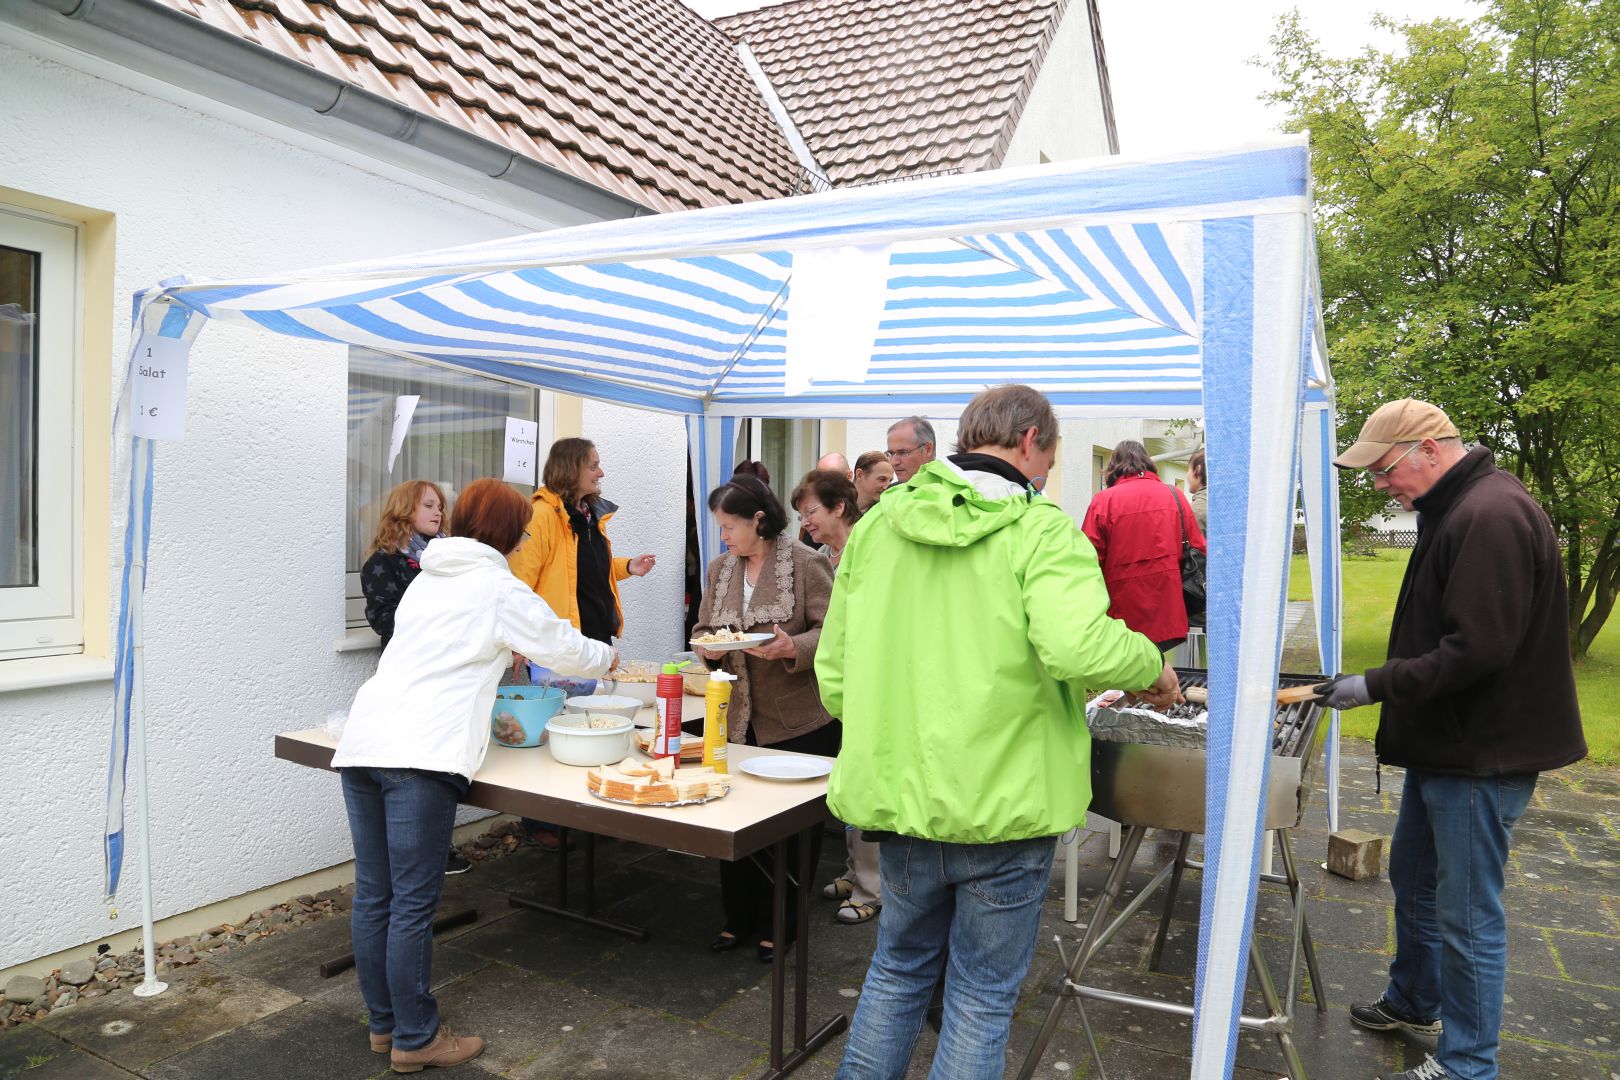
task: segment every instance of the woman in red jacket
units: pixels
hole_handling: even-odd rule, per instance
[[[1206,551],[1204,536],[1183,493],[1159,479],[1156,467],[1142,443],[1128,440],[1117,444],[1105,470],[1105,488],[1092,499],[1081,528],[1096,550],[1111,600],[1109,613],[1168,651],[1187,639],[1188,621],[1179,569],[1183,532],[1196,550]]]

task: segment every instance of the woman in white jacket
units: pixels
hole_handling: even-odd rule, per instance
[[[497,479],[481,479],[468,486],[455,505],[449,536],[431,541],[421,559],[421,572],[411,583],[397,608],[394,637],[375,674],[358,692],[332,764],[340,770],[356,860],[356,887],[350,927],[359,984],[367,1006],[372,1050],[389,1053],[398,1073],[457,1064],[483,1052],[483,1039],[452,1035],[441,1023],[431,984],[431,924],[443,891],[443,853],[449,844],[457,801],[464,797],[487,749],[491,708],[500,678],[515,650],[564,675],[603,676],[618,659],[611,646],[585,638],[510,572],[506,558],[522,544],[530,515],[528,500]]]

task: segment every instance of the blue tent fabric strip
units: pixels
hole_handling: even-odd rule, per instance
[[[722,550],[705,497],[731,474],[745,417],[859,418],[952,417],[985,386],[1020,380],[1045,391],[1061,417],[1206,418],[1210,481],[1210,729],[1206,838],[1193,1071],[1200,1080],[1230,1076],[1246,975],[1261,825],[1260,794],[1269,760],[1269,706],[1260,731],[1252,708],[1270,696],[1278,666],[1297,453],[1309,441],[1307,504],[1317,504],[1312,541],[1336,543],[1336,491],[1323,445],[1333,442],[1332,385],[1321,340],[1309,227],[1308,153],[1304,136],[1285,136],[1229,152],[1159,161],[1098,160],[940,178],[597,224],[255,280],[169,281],[137,298],[136,329],[160,301],[164,331],[191,337],[204,319],[244,323],[303,340],[338,343],[628,406],[685,415],[703,562]],[[796,252],[831,246],[886,247],[891,254],[881,313],[863,378],[821,382],[810,357],[808,392],[786,394]],[[123,780],[132,693],[132,543],[144,550],[151,500],[136,501],[137,476],[151,492],[151,444],[136,447],[118,630],[106,852],[108,896],[116,890],[123,842]],[[1332,570],[1314,575],[1324,620],[1337,620],[1339,579]],[[1337,628],[1322,624],[1321,649],[1337,651]],[[1317,413],[1317,426],[1301,434],[1301,409]]]

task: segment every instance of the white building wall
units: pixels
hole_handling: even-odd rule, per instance
[[[1071,0],[1052,43],[1004,157],[1003,168],[1037,164],[1043,160],[1055,161],[1107,155],[1110,151],[1086,0]]]
[[[274,760],[273,734],[318,723],[347,703],[375,666],[376,652],[337,653],[333,645],[343,635],[346,366],[343,349],[219,326],[207,328],[192,356],[187,438],[158,448],[146,623],[154,913],[159,919],[344,861],[352,857],[336,777]],[[524,229],[481,208],[448,200],[18,50],[14,37],[0,43],[0,93],[7,125],[0,184],[117,214],[115,382],[122,376],[130,293],[173,274],[218,275],[346,261],[510,235]],[[12,808],[1,818],[0,969],[139,924],[132,823],[118,923],[109,923],[101,901],[101,839],[111,704],[110,682],[0,694],[0,729],[7,735],[0,780]],[[663,553],[680,535],[679,517],[660,522],[639,507],[624,523],[678,574],[679,557]],[[113,552],[122,552],[128,451],[119,451],[110,492],[87,494],[112,500]],[[627,420],[604,445],[604,458],[629,461],[634,423]],[[655,590],[631,588],[636,620]]]

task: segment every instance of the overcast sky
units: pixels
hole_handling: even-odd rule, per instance
[[[1220,3],[1209,0],[1098,0],[1122,153],[1141,154],[1232,144],[1277,130],[1281,119],[1256,99],[1271,86],[1271,75],[1247,62],[1255,56],[1270,57],[1268,40],[1281,13],[1298,6],[1306,26],[1333,56],[1350,55],[1369,43],[1388,48],[1395,44],[1391,35],[1375,34],[1369,18],[1378,11],[1408,22],[1441,17],[1477,18],[1482,6],[1469,0],[1261,0]],[[741,0],[685,0],[706,18],[767,5]]]

